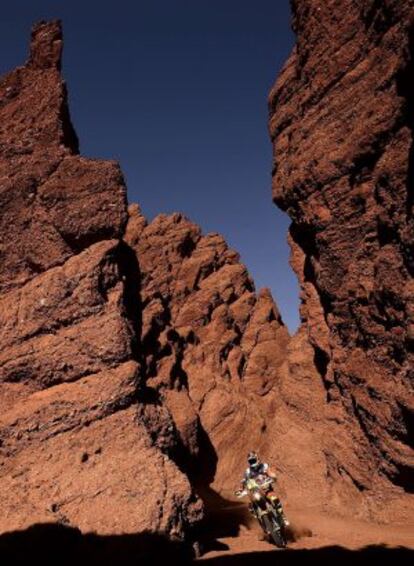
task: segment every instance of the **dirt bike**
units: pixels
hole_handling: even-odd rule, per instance
[[[271,488],[272,480],[265,480],[259,484],[255,479],[251,478],[246,480],[244,489],[235,492],[235,495],[240,498],[246,496],[250,499],[249,509],[258,521],[264,533],[272,539],[276,546],[282,548],[286,547],[285,528],[281,518],[270,499],[266,496],[266,490]]]

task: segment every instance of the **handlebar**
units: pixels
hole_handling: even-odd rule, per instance
[[[271,486],[273,482],[274,481],[270,478],[269,478],[264,481],[260,483],[257,483],[258,488],[267,488]],[[248,495],[249,490],[246,488],[242,490],[241,489],[234,492],[235,496],[239,498]]]
[[[234,492],[235,496],[239,498],[243,497],[247,495],[247,491],[245,490],[238,490]]]

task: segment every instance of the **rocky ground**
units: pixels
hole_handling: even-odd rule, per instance
[[[323,564],[342,563],[343,558],[358,563],[358,556],[363,556],[368,546],[381,557],[381,549],[393,549],[399,564],[410,564],[414,556],[414,522],[395,524],[381,524],[307,512],[291,510],[292,527],[287,550],[275,549],[274,545],[262,539],[261,534],[255,525],[243,526],[239,536],[219,538],[211,550],[207,550],[199,561],[214,564],[253,564],[255,559],[259,563],[259,558],[264,560],[265,565],[273,560],[281,564],[293,563],[295,558],[304,557],[304,565],[313,560]],[[386,551],[380,560],[393,556],[391,551],[388,556]],[[410,549],[412,552],[397,552],[401,548]],[[263,555],[270,552],[270,556]],[[400,562],[403,557],[406,561]]]

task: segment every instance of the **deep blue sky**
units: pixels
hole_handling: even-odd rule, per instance
[[[267,286],[271,288],[286,323],[292,331],[298,325],[298,290],[296,278],[289,267],[286,237],[289,219],[271,203],[271,148],[267,132],[267,93],[293,45],[288,0],[100,0],[27,0],[3,5],[0,27],[1,73],[23,63],[27,56],[29,30],[32,23],[40,19],[62,18],[64,27],[64,75],[68,83],[72,118],[80,139],[82,154],[92,157],[119,159],[126,178],[130,202],[139,202],[148,219],[161,212],[181,211],[201,226],[204,232],[215,231],[222,233],[232,247],[236,249],[254,277],[257,288]]]

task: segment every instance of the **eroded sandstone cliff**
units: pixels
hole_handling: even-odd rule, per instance
[[[383,497],[387,478],[395,487],[394,494],[414,493],[414,467],[413,317],[414,309],[413,253],[414,236],[412,154],[413,140],[413,31],[414,1],[294,0],[292,4],[297,43],[270,95],[270,130],[274,148],[273,188],[275,201],[292,219],[290,238],[293,265],[302,286],[302,324],[314,351],[314,358],[326,395],[325,410],[334,432],[338,426],[344,435],[344,441],[330,444],[327,453],[328,475],[334,478],[348,477],[362,495],[374,498],[376,489]]]
[[[60,74],[62,39],[59,22],[41,23],[34,28],[29,62],[4,77],[0,84],[2,188],[0,298],[1,340],[0,365],[0,440],[1,531],[12,530],[40,522],[58,522],[101,534],[155,532],[182,539],[202,517],[202,506],[198,494],[233,493],[243,471],[246,452],[253,447],[265,449],[269,421],[283,403],[280,376],[290,338],[268,290],[256,294],[253,282],[238,257],[217,234],[202,235],[201,230],[181,215],[160,216],[148,224],[135,204],[127,211],[125,184],[117,163],[80,158],[77,139],[70,121],[65,87]]]
[[[136,253],[140,274],[140,297],[142,312],[142,330],[141,339],[144,370],[147,386],[157,392],[173,417],[181,436],[183,465],[189,465],[189,472],[218,490],[232,493],[242,474],[246,454],[250,447],[262,447],[269,420],[281,403],[278,393],[280,368],[284,360],[289,337],[276,306],[268,290],[262,290],[257,296],[252,281],[236,253],[228,248],[222,237],[217,234],[202,235],[200,228],[179,214],[159,216],[148,225],[134,204],[131,208],[125,239]]]
[[[129,299],[137,286],[133,255],[121,240],[127,220],[126,188],[119,167],[115,162],[86,159],[79,156],[77,139],[69,118],[65,86],[60,74],[62,39],[60,23],[52,22],[38,24],[33,30],[29,61],[3,78],[0,83],[0,161],[1,179],[0,255],[0,400],[2,412],[0,419],[0,531],[9,531],[36,523],[54,521],[101,533],[163,532],[178,537],[200,516],[200,506],[185,475],[154,444],[145,426],[137,417],[137,400],[141,384],[141,372],[136,331],[136,307]],[[148,467],[158,472],[151,480],[146,472]]]

